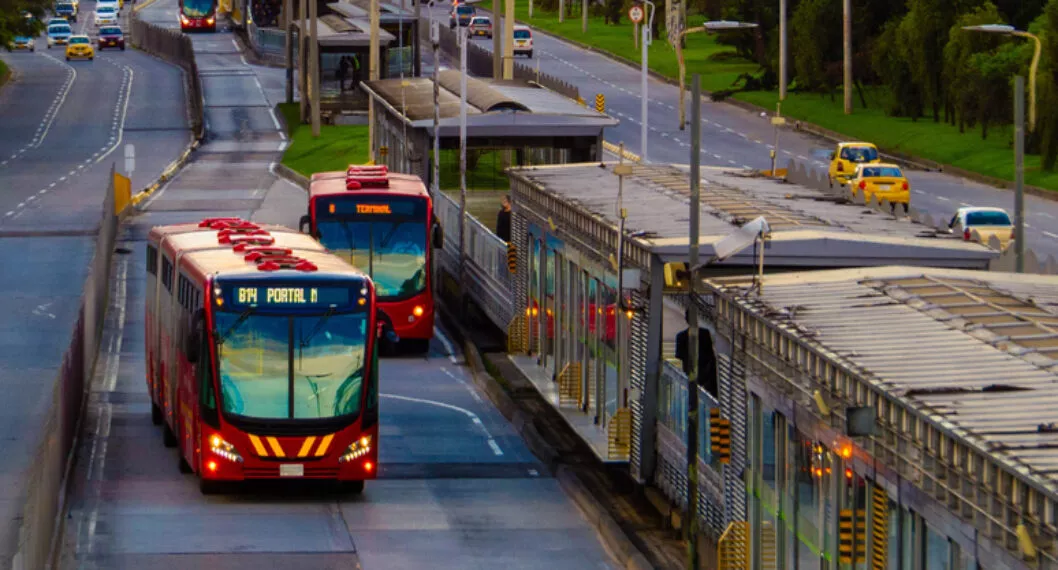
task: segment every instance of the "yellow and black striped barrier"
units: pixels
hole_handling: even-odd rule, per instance
[[[517,267],[517,251],[515,245],[512,243],[508,243],[507,250],[507,265],[510,273],[516,273]]]
[[[600,113],[605,113],[605,95],[600,93],[595,95],[595,110]]]

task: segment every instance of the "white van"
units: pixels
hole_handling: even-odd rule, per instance
[[[533,45],[532,32],[529,27],[522,25],[516,25],[513,32],[514,44],[513,49],[514,55],[524,54],[529,58],[533,58]]]

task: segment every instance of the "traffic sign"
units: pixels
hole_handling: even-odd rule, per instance
[[[629,10],[628,14],[630,19],[634,24],[638,24],[642,22],[644,18],[644,11],[642,7],[634,5]]]

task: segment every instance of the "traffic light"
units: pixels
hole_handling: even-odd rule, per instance
[[[730,420],[720,417],[720,408],[710,408],[710,421],[711,453],[717,457],[720,462],[725,464],[730,462],[731,455],[730,428]]]
[[[853,554],[855,550],[855,563],[861,563],[865,561],[866,555],[866,509],[855,510],[849,509],[841,509],[839,517],[839,556],[841,564],[853,564]]]
[[[508,243],[507,248],[507,265],[510,273],[516,273],[517,265],[517,253],[515,245],[512,243]]]

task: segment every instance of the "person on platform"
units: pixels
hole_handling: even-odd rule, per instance
[[[501,208],[497,214],[496,231],[496,235],[505,242],[510,242],[511,234],[511,206],[509,196],[505,195],[502,202]]]
[[[715,398],[719,399],[716,360],[711,332],[700,323],[698,334],[698,385],[702,387]],[[690,376],[691,365],[689,358],[689,327],[676,335],[676,357],[683,362],[683,371]],[[685,314],[689,321],[689,312]]]

